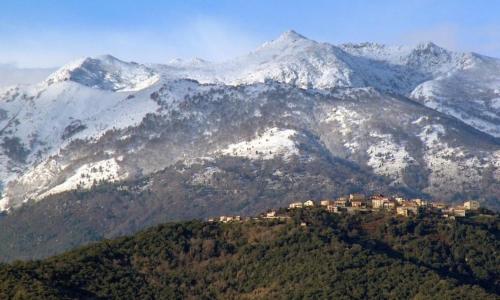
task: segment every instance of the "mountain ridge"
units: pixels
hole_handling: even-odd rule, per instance
[[[454,53],[429,43],[413,48],[393,47],[370,44],[338,46],[313,41],[290,31],[246,55],[224,63],[199,60],[175,61],[162,65],[146,65],[125,62],[110,56],[84,58],[61,68],[45,81],[36,85],[11,87],[0,91],[0,170],[2,196],[0,200],[1,255],[50,255],[62,249],[121,234],[129,234],[162,222],[206,217],[210,214],[250,214],[290,202],[295,198],[319,200],[350,193],[387,193],[453,203],[474,199],[495,210],[500,209],[500,148],[499,131],[500,66],[497,60],[469,54]]]
[[[203,118],[203,110],[198,111],[197,117],[180,105],[202,105],[181,98],[207,96],[214,90],[222,98],[231,99],[234,95],[253,98],[275,93],[276,87],[282,84],[315,92],[301,96],[313,101],[319,97],[336,97],[345,102],[332,112],[321,112],[316,122],[328,124],[315,126],[339,126],[342,144],[326,147],[335,155],[345,156],[362,165],[366,164],[381,175],[398,176],[401,171],[388,164],[396,162],[411,169],[414,164],[429,168],[429,163],[422,161],[441,154],[442,172],[464,173],[465,166],[449,165],[446,155],[465,161],[468,154],[477,160],[473,168],[492,170],[492,180],[498,180],[498,150],[499,112],[495,108],[500,97],[482,100],[483,106],[469,99],[476,96],[491,97],[500,91],[489,89],[500,76],[499,61],[468,53],[463,54],[451,52],[431,43],[422,43],[413,48],[386,46],[372,43],[335,45],[315,42],[293,31],[287,31],[273,41],[265,43],[250,54],[221,63],[213,63],[200,60],[189,62],[174,62],[163,65],[145,65],[124,62],[110,55],[84,58],[62,67],[41,84],[27,88],[17,87],[6,89],[0,96],[3,151],[0,155],[0,166],[4,179],[4,195],[10,195],[0,200],[0,208],[7,209],[14,196],[25,201],[30,199],[22,184],[11,184],[42,166],[41,176],[46,177],[44,164],[50,164],[73,143],[83,139],[96,144],[106,133],[144,125],[148,117],[155,115],[161,117],[182,112],[181,118]],[[413,101],[451,117],[446,123],[453,124],[451,131],[468,130],[451,119],[459,120],[487,135],[479,139],[486,147],[479,152],[455,142],[452,150],[446,145],[436,146],[442,134],[452,132],[440,124],[430,124],[416,132],[404,128],[405,142],[399,145],[396,136],[402,133],[388,127],[379,132],[367,132],[376,144],[359,147],[360,138],[352,136],[352,129],[361,125],[365,116],[376,117],[364,108],[348,102],[359,101],[362,97],[371,98],[395,97],[403,101]],[[469,82],[471,74],[476,74],[483,65],[489,67],[487,75],[489,92],[485,92],[480,82],[470,81],[471,88],[463,93],[465,99],[456,100],[456,90],[463,89],[461,81]],[[75,156],[69,168],[65,162],[48,173],[57,172],[53,176],[60,177],[68,171],[84,167],[81,163],[73,166],[74,161],[87,160],[89,168],[101,162]],[[407,144],[411,141],[418,149],[424,145],[435,152],[418,159],[408,154]],[[274,115],[283,130],[291,129],[287,119],[297,112],[291,107],[282,116]],[[102,155],[103,165],[111,158],[114,166],[123,164],[119,155]],[[262,118],[263,113],[259,107],[253,107],[253,118]],[[322,142],[328,141],[327,131],[314,129],[315,134],[323,134]],[[211,133],[207,130],[198,139],[208,141]],[[145,171],[123,170],[124,174],[141,174]],[[103,178],[122,178],[113,171]],[[222,143],[219,148],[209,145],[205,146],[216,152],[222,150]],[[303,112],[303,124],[307,124],[307,110]],[[391,157],[390,152],[400,153],[402,157]],[[246,89],[247,95],[239,94],[238,89]],[[380,120],[382,127],[392,122]],[[453,89],[443,89],[442,84],[449,85]],[[217,119],[200,121],[209,124]],[[184,159],[176,154],[171,159]],[[405,109],[414,110],[410,103]],[[415,123],[406,128],[421,126]],[[215,155],[210,152],[196,155]],[[353,105],[357,106],[355,110],[347,109]],[[459,140],[464,138],[452,133]],[[197,80],[197,85],[188,80]],[[108,149],[109,154],[117,149]]]

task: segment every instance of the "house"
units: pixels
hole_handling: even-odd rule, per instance
[[[349,197],[350,202],[352,207],[365,207],[367,203],[365,196],[361,194],[350,194]]]
[[[453,208],[452,207],[452,212],[453,216],[458,217],[465,217],[467,212],[467,211],[464,206],[458,206]]]
[[[364,207],[365,205],[365,201],[361,200],[353,200],[355,201],[351,201],[351,207]]]
[[[409,211],[406,207],[402,206],[400,206],[396,208],[396,213],[397,215],[401,215],[406,217],[409,216],[410,212]]]
[[[320,205],[323,206],[328,207],[330,205],[334,205],[334,201],[332,200],[321,200]]]
[[[366,205],[367,203],[365,199],[357,199],[353,200],[350,200],[351,207],[365,207],[368,205]]]
[[[335,205],[331,204],[333,205],[328,205],[326,208],[328,212],[334,213],[338,213],[339,211],[339,207]]]
[[[465,201],[463,206],[465,210],[478,210],[480,207],[480,203],[478,201],[473,200]]]
[[[276,216],[276,211],[273,210],[266,213],[266,218],[275,218]]]
[[[387,209],[395,209],[397,205],[397,202],[395,200],[391,199],[389,202],[384,204],[384,207]]]
[[[290,209],[302,208],[303,206],[302,202],[293,202],[295,203],[291,203],[289,206]]]
[[[386,208],[386,203],[387,205],[390,201],[391,200],[387,197],[384,197],[383,195],[372,196],[371,201],[372,207],[375,209],[382,209]]]
[[[418,206],[414,205],[403,205],[405,206],[400,206],[396,208],[396,213],[397,215],[401,215],[407,217],[411,215],[416,215],[418,212]]]
[[[388,201],[383,202],[381,209],[390,210],[392,210],[396,208],[397,203],[393,200],[388,199],[390,200]]]
[[[448,207],[445,203],[439,202],[432,202],[432,204],[431,204],[433,208],[440,210],[444,210],[448,208]]]
[[[417,206],[421,207],[425,207],[428,206],[429,203],[427,201],[417,198],[418,199],[414,199],[413,202],[417,204]]]
[[[339,207],[346,207],[349,202],[347,198],[345,197],[341,197],[337,199],[334,204]]]
[[[310,200],[308,200],[304,202],[303,206],[306,207],[313,207],[315,205],[314,201]]]
[[[349,199],[352,203],[352,201],[364,201],[365,199],[365,195],[361,194],[351,194],[349,195]]]
[[[395,197],[395,201],[399,204],[401,205],[402,204],[406,201],[405,198],[401,197]]]
[[[220,222],[226,223],[236,221],[240,221],[242,220],[241,216],[220,216],[219,219]]]

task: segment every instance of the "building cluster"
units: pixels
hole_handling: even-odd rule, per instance
[[[220,222],[225,223],[236,222],[240,222],[253,220],[270,219],[275,219],[284,220],[290,218],[289,216],[285,215],[279,215],[274,209],[263,214],[258,217],[252,217],[230,216],[221,216],[214,218],[209,218],[208,221],[211,222]]]
[[[383,210],[389,211],[402,216],[409,216],[418,214],[419,211],[430,211],[438,213],[445,217],[465,217],[469,212],[480,209],[480,202],[472,200],[464,202],[463,205],[455,206],[449,206],[443,203],[437,202],[432,202],[420,199],[406,199],[402,197],[389,197],[381,195],[375,195],[368,197],[362,194],[352,194],[334,199],[328,199],[322,200],[317,203],[312,200],[308,200],[304,202],[294,202],[289,204],[289,209],[293,209],[318,206],[323,207],[330,212],[355,212]]]
[[[243,220],[241,216],[220,216],[216,218],[209,218],[208,220],[209,222],[213,222],[217,221],[225,223],[232,222],[238,222]]]
[[[406,199],[402,197],[389,197],[381,195],[366,196],[362,194],[352,194],[334,199],[325,199],[320,201],[308,200],[304,202],[300,201],[290,203],[288,209],[299,209],[317,207],[321,207],[332,213],[336,213],[345,212],[349,213],[378,211],[383,210],[405,217],[416,215],[420,212],[434,212],[446,218],[464,217],[471,212],[478,210],[480,207],[479,201],[470,200],[463,203],[464,205],[452,206],[439,202],[432,202],[421,199]],[[257,217],[226,216],[222,216],[215,218],[209,218],[208,221],[225,223],[267,219],[278,219],[282,220],[290,218],[287,214],[280,214],[275,210],[271,210]]]

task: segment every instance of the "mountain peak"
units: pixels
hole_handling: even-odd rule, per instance
[[[125,62],[109,54],[107,55],[101,55],[93,57],[85,57],[74,61],[62,67],[47,78],[45,82],[48,86],[57,82],[72,81],[90,87],[113,91],[134,91],[142,89],[152,84],[158,80],[159,76],[152,70],[144,66],[134,62]]]
[[[289,30],[284,32],[275,39],[265,43],[258,49],[275,48],[287,48],[290,46],[298,43],[303,44],[316,44],[316,42],[307,38],[293,30]]]
[[[281,34],[277,39],[278,40],[283,40],[294,41],[302,39],[307,39],[306,37],[300,34],[293,30],[288,30]]]
[[[425,41],[427,42],[422,42],[416,45],[414,49],[415,51],[426,52],[438,53],[441,52],[447,52],[447,50],[441,47],[430,41]]]

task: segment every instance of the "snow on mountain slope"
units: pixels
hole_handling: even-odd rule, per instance
[[[372,131],[371,136],[379,140],[379,141],[370,145],[367,150],[369,157],[367,164],[369,166],[373,169],[376,174],[387,176],[394,179],[393,184],[404,184],[403,177],[403,172],[408,165],[415,163],[415,159],[407,152],[405,143],[399,144],[393,141],[392,135],[388,134],[379,134]]]
[[[322,146],[328,155],[345,159],[359,166],[363,170],[386,178],[392,186],[425,189],[430,195],[451,200],[458,192],[468,196],[478,186],[490,186],[500,179],[494,176],[488,180],[489,172],[498,172],[495,162],[499,148],[490,138],[475,131],[468,126],[408,100],[390,97],[371,88],[339,89],[330,92],[305,90],[274,82],[241,86],[199,84],[191,80],[168,81],[147,92],[159,107],[136,126],[114,130],[88,144],[77,144],[54,157],[57,163],[45,163],[28,172],[7,189],[13,204],[23,201],[23,195],[35,200],[62,187],[75,186],[64,182],[69,178],[77,178],[79,169],[97,162],[115,159],[120,174],[128,174],[129,178],[151,174],[180,161],[188,161],[201,157],[236,157],[245,160],[268,160],[282,157],[284,163],[293,162],[289,158],[302,152],[314,143]]]
[[[60,184],[38,196],[38,199],[42,199],[48,196],[66,191],[78,189],[88,189],[103,182],[114,182],[120,180],[126,179],[128,175],[127,173],[120,170],[120,167],[115,158],[85,164],[76,169],[73,175],[66,179]]]
[[[64,66],[48,77],[45,83],[49,85],[59,82],[70,80],[89,87],[98,88],[106,90],[128,92],[141,90],[150,86],[159,80],[159,76],[151,69],[139,64],[133,62],[129,63],[120,60],[110,55],[104,55],[93,58],[89,57],[80,59]]]
[[[468,68],[473,63],[473,59],[471,53],[458,53],[452,52],[438,46],[431,42],[420,43],[413,47],[407,46],[391,46],[375,43],[343,44],[338,47],[356,57],[368,58],[375,61],[384,62],[396,66],[404,66],[410,69],[415,69],[427,75],[441,75],[454,70],[463,70]]]
[[[296,130],[287,129],[281,130],[278,128],[269,128],[259,136],[252,140],[230,145],[226,148],[219,152],[224,155],[244,157],[251,159],[271,159],[280,155],[286,159],[293,155],[298,155],[298,150],[296,147],[295,143],[291,138],[297,134]]]
[[[70,81],[55,84],[41,90],[37,87],[30,90],[18,91],[17,96],[4,100],[9,94],[0,95],[0,109],[5,112],[5,117],[0,124],[3,129],[3,135],[19,137],[21,143],[30,147],[33,152],[42,149],[57,150],[67,140],[96,137],[112,127],[119,127],[133,125],[142,120],[145,113],[153,111],[157,108],[157,104],[149,98],[149,93],[138,93],[134,95],[115,93],[108,91],[91,88]]]
[[[194,61],[190,63],[180,63],[176,61],[161,67],[166,76],[189,78],[197,80],[203,83],[212,83],[221,82],[234,85],[243,84],[260,83],[271,80],[292,84],[304,88],[311,86],[322,88],[329,88],[335,86],[350,86],[362,84],[358,79],[354,78],[352,72],[344,61],[337,57],[341,51],[332,45],[316,43],[292,31],[283,34],[275,40],[266,43],[247,55],[221,63],[214,63]]]
[[[415,47],[397,47],[366,43],[335,46],[316,42],[290,31],[244,56],[220,63],[213,63],[198,59],[187,61],[176,60],[164,65],[143,65],[121,61],[111,56],[85,58],[64,66],[39,85],[0,89],[0,174],[8,195],[14,196],[0,200],[0,210],[30,198],[36,199],[74,186],[80,170],[114,158],[114,171],[97,179],[117,180],[155,172],[177,161],[218,154],[253,159],[286,158],[299,152],[294,139],[306,132],[316,135],[333,156],[345,158],[378,175],[389,178],[393,185],[419,187],[433,195],[451,197],[457,186],[469,186],[463,191],[471,191],[472,185],[481,183],[482,174],[498,165],[498,143],[460,123],[456,125],[452,120],[438,121],[444,115],[434,114],[436,109],[494,137],[500,136],[500,64],[498,60],[474,54],[450,52],[431,43],[420,44]],[[471,139],[482,145],[475,149],[469,145]],[[432,109],[424,109],[408,97]],[[335,105],[325,105],[334,100]]]
[[[265,43],[260,47],[247,55],[221,63],[212,63],[201,60],[185,61],[175,61],[157,68],[166,78],[188,78],[197,80],[203,83],[222,83],[231,85],[260,83],[270,80],[291,84],[303,88],[329,89],[339,87],[370,87],[412,98],[431,108],[452,116],[461,120],[477,129],[496,137],[500,137],[500,112],[494,105],[494,99],[498,98],[500,89],[500,60],[483,56],[473,53],[463,53],[449,51],[430,42],[419,44],[413,47],[405,46],[389,46],[371,43],[334,45],[312,41],[290,30],[273,41]]]
[[[57,154],[74,140],[96,140],[109,130],[138,125],[147,113],[155,112],[158,108],[158,104],[150,98],[150,93],[147,89],[136,92],[118,93],[108,90],[88,87],[72,80],[53,82],[49,85],[44,83],[26,88],[20,87],[14,87],[3,90],[0,94],[0,171],[3,186],[7,184],[12,180],[23,175],[35,164],[42,162],[50,156]]]
[[[500,95],[500,61],[494,59],[486,58],[477,58],[478,62],[459,72],[451,72],[425,82],[416,87],[412,92],[410,97],[431,108],[457,118],[477,129],[496,137],[500,137],[500,110],[495,104],[497,99]],[[487,61],[479,60],[484,59]]]
[[[494,106],[500,92],[500,60],[473,53],[464,53],[448,51],[432,43],[425,43],[419,44],[415,47],[394,47],[369,43],[363,44],[347,44],[340,46],[343,50],[359,57],[365,57],[420,72],[422,76],[420,82],[416,81],[412,91],[406,95],[429,107],[459,119],[477,129],[496,137],[500,137],[500,109]]]
[[[203,83],[215,83],[220,82],[231,85],[260,83],[271,80],[294,85],[303,88],[309,88],[328,89],[338,87],[356,87],[373,86],[384,90],[393,89],[400,91],[408,91],[422,80],[422,75],[410,69],[404,70],[393,68],[376,60],[372,60],[355,56],[336,46],[311,40],[293,31],[287,31],[274,40],[266,43],[248,54],[222,63],[212,63],[204,61],[195,61],[191,63],[182,61],[175,61],[163,66],[157,66],[162,72],[165,77],[182,78],[189,78],[197,80]],[[407,74],[402,74],[403,70]]]
[[[441,125],[425,125],[419,136],[426,147],[424,159],[429,167],[432,171],[429,177],[429,184],[425,191],[432,194],[439,190],[440,194],[454,194],[458,191],[454,187],[459,187],[462,189],[472,189],[482,180],[484,170],[488,167],[493,168],[497,168],[500,150],[497,150],[482,157],[470,155],[469,151],[463,147],[455,147],[442,140],[447,130]],[[500,181],[499,170],[497,169],[492,176],[498,181]]]

